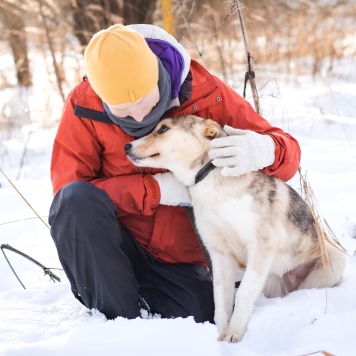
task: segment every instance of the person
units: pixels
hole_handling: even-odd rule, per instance
[[[158,314],[165,318],[193,316],[196,322],[213,322],[214,308],[212,278],[184,206],[190,203],[188,191],[171,173],[163,170],[135,167],[125,156],[124,145],[151,132],[161,118],[192,114],[215,120],[223,126],[229,136],[212,140],[209,155],[216,166],[221,167],[224,175],[240,175],[250,171],[262,169],[265,173],[288,181],[296,172],[300,162],[300,149],[297,141],[279,128],[272,126],[253,110],[252,106],[231,88],[192,59],[175,38],[156,25],[114,25],[95,34],[84,51],[85,77],[68,95],[53,146],[51,172],[54,196],[49,215],[51,234],[58,252],[59,259],[68,278],[74,296],[89,309],[97,309],[110,320],[119,316],[131,319],[150,314]]]

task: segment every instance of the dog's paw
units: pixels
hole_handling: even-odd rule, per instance
[[[229,329],[227,330],[219,336],[218,341],[223,341],[231,343],[236,343],[242,340],[244,333],[240,333],[237,331],[233,331]]]

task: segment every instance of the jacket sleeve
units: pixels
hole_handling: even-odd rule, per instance
[[[263,170],[268,175],[272,175],[285,181],[291,179],[297,171],[300,165],[301,153],[299,145],[296,139],[281,129],[270,125],[269,122],[255,112],[251,105],[231,88],[221,81],[220,79],[216,78],[221,94],[221,100],[218,104],[211,107],[211,112],[208,113],[209,117],[213,116],[215,120],[219,122],[222,126],[226,124],[233,127],[248,130],[252,130],[261,134],[267,134],[271,136],[275,144],[275,160],[273,164]]]
[[[106,191],[117,207],[119,215],[138,214],[149,215],[153,214],[159,204],[160,196],[159,188],[157,184],[150,174],[142,174],[138,168],[133,166],[128,168],[124,166],[125,173],[109,178],[101,178],[101,157],[103,149],[98,138],[95,126],[92,120],[83,119],[74,115],[75,98],[77,97],[78,86],[68,97],[65,103],[60,122],[53,146],[51,165],[51,176],[54,195],[67,184],[78,180],[85,180]]]

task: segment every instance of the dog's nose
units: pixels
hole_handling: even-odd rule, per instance
[[[126,153],[132,148],[132,144],[130,143],[126,144],[125,143],[124,149]]]

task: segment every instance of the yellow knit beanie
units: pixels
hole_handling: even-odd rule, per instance
[[[155,55],[148,46],[144,38],[140,33],[122,25],[113,25],[107,29],[100,31],[93,36],[85,50],[84,55],[84,60],[86,73],[93,89],[106,104],[111,105],[116,105],[125,103],[134,102],[150,93],[158,83],[158,78],[159,72],[158,65],[158,61]]]

